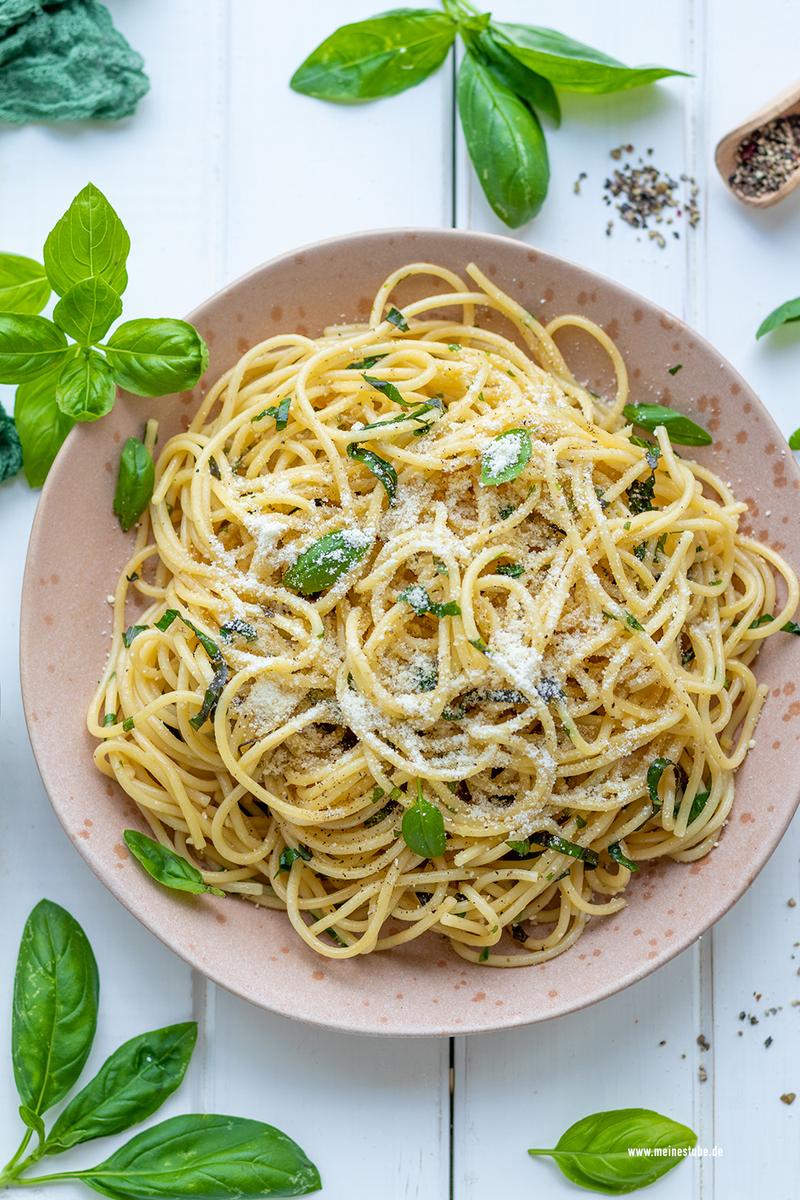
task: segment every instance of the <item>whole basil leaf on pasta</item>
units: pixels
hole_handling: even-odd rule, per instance
[[[762,321],[756,333],[756,338],[759,339],[775,329],[785,324],[800,321],[800,296],[782,304],[775,309]]]
[[[51,293],[51,288],[42,264],[25,256],[6,253],[0,253],[0,312],[13,312],[19,314],[39,314],[46,305]]]
[[[108,361],[118,384],[137,395],[154,397],[181,391],[194,386],[206,370],[208,363],[208,349],[204,340],[193,326],[184,321],[170,318],[141,318],[123,323],[112,334],[105,346]]]
[[[557,94],[551,82],[516,58],[505,49],[490,30],[483,30],[465,38],[472,52],[484,61],[498,80],[523,100],[538,113],[543,113],[557,128],[561,122],[561,109]]]
[[[60,1114],[45,1141],[44,1154],[59,1154],[78,1144],[120,1132],[145,1119],[158,1109],[182,1082],[196,1043],[197,1023],[190,1021],[143,1033],[127,1041],[106,1059],[96,1075],[68,1104]]]
[[[330,587],[364,557],[372,543],[371,536],[361,531],[353,528],[326,533],[300,554],[295,562],[284,575],[284,582],[287,587],[304,595],[313,595]]]
[[[184,858],[165,846],[137,830],[127,829],[122,833],[125,843],[130,852],[150,876],[165,887],[194,894],[209,893],[219,896],[224,896],[224,892],[219,889],[205,883],[200,872]]]
[[[494,486],[511,481],[519,476],[530,459],[532,452],[532,444],[528,431],[522,428],[508,430],[498,435],[484,446],[481,456],[481,472],[480,481],[482,486]]]
[[[52,322],[40,316],[10,313],[0,315],[0,383],[22,383],[37,377],[57,364],[63,362],[69,352],[67,341],[60,329]]]
[[[122,301],[118,293],[100,277],[92,276],[73,285],[58,302],[53,310],[53,320],[63,331],[83,346],[91,346],[104,336],[114,321],[118,319],[122,311]]]
[[[80,349],[70,355],[61,370],[56,388],[56,403],[61,411],[76,421],[85,422],[97,420],[107,414],[113,406],[116,398],[116,386],[110,367],[101,354],[91,349]]]
[[[130,248],[129,236],[119,217],[102,192],[89,182],[78,194],[47,237],[44,249],[44,262],[48,277],[55,291],[62,296],[75,284],[91,276],[99,277],[120,295],[127,286],[126,262]]]
[[[49,900],[41,900],[28,917],[22,936],[14,983],[12,1026],[12,1059],[15,1080],[20,1099],[33,1113],[40,1115],[62,1099],[76,1081],[90,1052],[96,1028],[99,985],[97,967],[90,945],[81,927],[67,911]]]
[[[491,31],[501,44],[524,64],[566,90],[590,93],[606,93],[640,87],[670,76],[685,76],[686,72],[658,66],[629,67],[604,53],[551,29],[510,23],[492,23]]]
[[[293,74],[290,85],[295,91],[321,99],[343,103],[353,103],[397,94],[420,83],[442,64],[454,40],[456,29],[454,21],[443,12],[431,9],[397,9],[367,20],[342,26],[316,48]]]
[[[22,446],[25,477],[31,487],[41,487],[59,450],[75,421],[60,410],[56,402],[56,389],[60,372],[59,368],[18,386],[15,397],[14,418]]]
[[[153,492],[155,472],[152,456],[143,442],[131,436],[126,441],[121,452],[115,494],[113,504],[113,512],[118,518],[121,527],[125,533],[131,528],[148,506]]]
[[[446,836],[443,817],[440,809],[425,798],[422,792],[422,785],[418,783],[417,800],[404,813],[401,826],[402,837],[408,847],[416,854],[425,859],[439,857],[445,853],[446,845]]]
[[[713,440],[712,435],[683,414],[671,408],[656,404],[626,404],[623,409],[623,414],[626,420],[653,432],[659,425],[665,428],[671,442],[675,444],[700,446],[711,445]]]
[[[538,212],[546,196],[549,182],[549,164],[546,143],[537,117],[518,96],[495,77],[486,65],[468,51],[459,70],[457,88],[458,107],[469,154],[488,201],[501,220],[513,228],[521,226]]]
[[[530,1156],[551,1156],[566,1177],[578,1186],[611,1195],[625,1194],[652,1184],[680,1163],[684,1156],[681,1152],[690,1150],[697,1144],[697,1135],[689,1128],[651,1110],[636,1108],[627,1108],[596,1113],[581,1119],[569,1127],[553,1149],[529,1149]],[[674,1150],[675,1154],[634,1154],[633,1150],[656,1151]]]
[[[393,465],[374,452],[355,442],[350,442],[346,450],[348,457],[363,464],[380,482],[387,494],[390,506],[393,505],[396,497],[398,480],[397,473]]]
[[[192,1114],[169,1119],[139,1134],[97,1166],[74,1173],[93,1189],[114,1198],[129,1197],[139,1200],[181,1200],[185,1197],[195,1200],[224,1200],[247,1197],[306,1195],[322,1187],[318,1170],[296,1143],[276,1128],[258,1121],[232,1116]]]

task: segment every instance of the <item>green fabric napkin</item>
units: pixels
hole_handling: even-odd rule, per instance
[[[72,121],[90,119],[114,120],[131,114],[150,84],[143,70],[143,61],[116,29],[105,6],[97,0],[0,0],[0,121],[19,123],[34,121]]]

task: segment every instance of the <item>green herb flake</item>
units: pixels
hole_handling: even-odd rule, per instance
[[[398,481],[397,471],[391,463],[357,442],[349,442],[346,451],[348,457],[361,463],[376,477],[383,487],[387,495],[391,507],[394,503],[396,498]]]
[[[236,635],[248,642],[253,642],[257,640],[258,636],[257,630],[249,623],[240,618],[235,618],[220,627],[220,637],[223,642],[227,643],[231,643]]]
[[[392,305],[386,315],[385,320],[390,323],[402,332],[409,332],[409,326],[402,312]]]
[[[126,648],[130,647],[133,640],[141,633],[147,630],[149,626],[143,625],[132,625],[127,627],[122,636],[123,643]]]
[[[408,604],[418,616],[431,615],[439,618],[461,615],[460,606],[454,601],[440,603],[432,601],[426,589],[421,584],[414,584],[405,588],[398,595],[397,599]]]
[[[281,852],[279,860],[279,871],[289,871],[293,863],[299,859],[303,861],[310,861],[312,857],[312,852],[305,846],[301,844],[296,848],[286,846]]]
[[[518,579],[524,572],[524,568],[521,563],[512,562],[499,564],[495,569],[496,574]]]
[[[102,726],[105,727],[111,726],[117,723],[118,718],[116,712],[109,712],[104,715],[102,722]]]
[[[679,363],[668,368],[668,372],[671,376],[675,376],[683,368],[683,364]]]
[[[640,869],[636,864],[623,853],[619,841],[608,845],[608,852],[613,861],[632,872],[636,872]]]

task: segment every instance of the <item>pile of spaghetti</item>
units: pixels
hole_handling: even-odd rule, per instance
[[[320,954],[339,959],[395,946],[430,931],[445,935],[462,958],[501,967],[542,962],[574,944],[590,917],[617,912],[633,871],[659,857],[691,862],[711,850],[732,807],[735,771],[747,752],[765,696],[751,669],[760,644],[793,615],[798,599],[798,580],[777,554],[737,532],[744,506],[711,470],[675,453],[664,426],[642,440],[624,419],[628,379],[618,350],[602,329],[575,315],[542,325],[470,265],[471,284],[430,264],[412,264],[390,275],[377,294],[369,324],[333,327],[317,340],[289,332],[256,345],[210,389],[189,428],[168,441],[158,458],[154,497],[117,586],[111,658],[88,715],[98,766],[134,800],[156,838],[197,865],[207,883],[286,913],[298,934]],[[602,343],[617,374],[616,396],[602,400],[576,383],[552,335],[565,326],[578,326]],[[398,283],[430,276],[430,295],[398,309],[391,303]],[[476,310],[506,319],[513,341],[476,322]],[[133,628],[126,625],[126,601],[135,587],[139,603]]]

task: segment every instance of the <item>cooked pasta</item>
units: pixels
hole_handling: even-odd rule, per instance
[[[622,411],[629,397],[625,363],[609,335],[583,316],[563,316],[543,326],[470,264],[467,282],[439,266],[411,263],[380,286],[368,324],[332,327],[318,339],[287,332],[256,345],[209,390],[187,430],[169,439],[158,457],[154,495],[116,589],[111,653],[88,717],[97,766],[134,800],[155,838],[195,864],[207,884],[285,912],[298,935],[321,955],[340,959],[395,947],[428,932],[445,935],[462,958],[504,968],[542,962],[573,946],[588,921],[620,910],[632,871],[658,858],[696,861],[714,847],[734,801],[734,774],[747,752],[766,693],[751,669],[761,642],[791,619],[798,601],[798,579],[777,554],[738,531],[745,508],[712,470],[675,451],[663,424],[648,438],[636,436]],[[553,336],[569,325],[589,333],[607,351],[617,379],[614,395],[600,399],[575,380]],[[396,288],[430,277],[431,295],[395,309]]]

